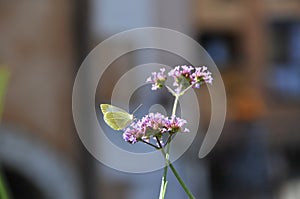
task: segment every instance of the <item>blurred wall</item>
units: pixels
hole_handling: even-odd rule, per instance
[[[0,1],[0,63],[10,70],[11,76],[8,86],[2,123],[0,133],[0,164],[4,169],[12,196],[16,198],[80,198],[79,168],[78,163],[80,155],[78,148],[77,135],[73,126],[71,107],[71,101],[72,87],[76,69],[74,29],[74,2],[57,0],[35,1]]]
[[[71,113],[71,91],[73,78],[75,74],[73,41],[71,14],[72,10],[71,1],[0,1],[0,25],[1,29],[0,34],[0,63],[5,64],[11,72],[11,78],[9,84],[4,115],[3,122],[23,128],[34,135],[45,140],[55,148],[67,154],[73,154],[74,134]]]

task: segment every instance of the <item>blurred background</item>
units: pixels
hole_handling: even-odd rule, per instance
[[[12,1],[0,0],[0,111],[2,118],[0,129],[0,158],[1,174],[0,193],[5,187],[10,198],[36,199],[81,199],[116,198],[133,199],[137,198],[150,199],[158,197],[162,170],[145,174],[128,174],[115,171],[99,163],[86,151],[77,134],[73,124],[71,105],[72,86],[78,69],[87,54],[99,43],[113,34],[133,28],[148,26],[165,27],[183,32],[199,42],[208,52],[218,66],[225,84],[228,100],[227,118],[223,132],[215,148],[206,158],[200,160],[197,156],[203,135],[210,119],[209,96],[206,87],[197,92],[201,108],[201,117],[199,135],[187,153],[177,161],[175,165],[197,198],[214,199],[269,199],[300,199],[300,193],[300,14],[300,0],[190,0],[186,1],[174,0],[158,1],[76,0]],[[188,64],[185,60],[173,54],[157,50],[148,49],[131,52],[119,58],[105,71],[105,75],[100,80],[95,102],[95,108],[101,103],[109,101],[113,87],[122,74],[137,65],[153,62],[169,65]],[[148,105],[159,103],[167,108],[171,106],[172,101],[161,92],[156,96],[141,98],[149,93],[149,87],[137,91],[130,103],[131,112],[142,101]],[[170,182],[167,193],[167,198],[187,198],[170,172]],[[109,137],[116,143],[123,142],[120,135]],[[107,50],[108,53],[119,47],[116,45]],[[103,122],[100,112],[98,122]],[[128,46],[136,41],[128,41]]]

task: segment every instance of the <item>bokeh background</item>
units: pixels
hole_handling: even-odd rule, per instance
[[[209,96],[205,87],[197,93],[201,103],[201,117],[199,135],[187,153],[175,163],[183,177],[197,198],[214,199],[255,199],[300,199],[300,24],[300,0],[172,0],[160,1],[74,0],[14,1],[0,0],[0,87],[1,95],[0,158],[1,174],[10,198],[35,199],[81,199],[120,198],[125,199],[146,198],[156,198],[159,192],[161,171],[144,174],[129,174],[118,172],[106,167],[94,159],[86,150],[80,141],[73,124],[71,105],[72,86],[78,69],[85,56],[100,42],[116,33],[133,28],[149,26],[165,27],[183,32],[198,41],[208,52],[218,66],[225,83],[228,100],[227,120],[221,137],[213,151],[204,159],[198,159],[197,155],[202,138],[210,120]],[[104,77],[100,80],[95,102],[95,108],[101,103],[109,101],[114,84],[126,71],[139,64],[155,62],[172,66],[188,63],[171,53],[148,49],[129,53],[116,60],[107,70]],[[132,110],[142,101],[149,105],[157,103],[163,104],[167,110],[172,102],[161,92],[157,97],[149,96],[147,87],[136,92],[131,101]],[[167,198],[187,198],[170,172],[170,185],[167,192]],[[113,134],[110,138],[116,143],[121,143],[121,135]],[[107,50],[108,53],[119,47],[116,45]],[[124,45],[131,45],[133,41],[129,41]],[[102,117],[99,111],[99,123]]]

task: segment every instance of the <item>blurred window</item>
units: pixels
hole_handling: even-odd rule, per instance
[[[116,33],[132,28],[143,27],[146,23],[151,23],[152,19],[153,11],[153,6],[151,1],[145,1],[133,0],[129,3],[124,1],[110,0],[103,0],[99,1],[95,0],[91,0],[91,24],[92,32],[93,36],[105,35],[105,36]]]
[[[270,45],[271,73],[271,77],[268,81],[270,86],[274,91],[283,96],[288,98],[293,97],[300,98],[300,21],[283,21],[275,22],[271,23],[270,30]]]
[[[238,36],[233,33],[227,32],[206,32],[208,33],[204,33],[199,36],[199,41],[200,43],[206,50],[221,70],[222,69],[235,66],[238,63],[241,58],[241,54],[239,50],[239,41]]]

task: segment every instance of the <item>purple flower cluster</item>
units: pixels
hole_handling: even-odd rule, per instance
[[[151,113],[147,115],[146,115],[141,119],[135,122],[134,122],[124,131],[123,136],[124,140],[132,144],[133,144],[141,140],[148,141],[151,137],[156,136],[160,137],[163,133],[168,133],[173,134],[179,132],[189,132],[189,129],[182,127],[186,124],[185,120],[175,116],[173,116],[169,118],[159,113],[153,114],[155,113]]]
[[[211,75],[211,72],[209,72],[207,67],[206,66],[198,67],[188,66],[184,65],[182,66],[177,66],[167,74],[175,79],[174,80],[173,86],[174,86],[178,87],[174,90],[178,93],[192,84],[194,88],[200,88],[200,84],[207,83],[211,84],[213,79]]]
[[[165,72],[165,68],[161,68],[160,71],[161,72],[154,72],[153,71],[152,76],[151,76],[147,78],[146,82],[148,82],[152,83],[152,90],[156,90],[162,88],[165,83],[167,76],[163,73]]]
[[[173,86],[178,87],[174,90],[178,93],[179,93],[186,88],[191,85],[195,88],[200,88],[200,84],[207,83],[211,84],[213,80],[211,73],[206,66],[198,67],[188,66],[184,65],[182,66],[177,66],[168,73],[168,76],[173,77],[174,81]],[[152,83],[152,90],[156,90],[162,88],[166,80],[166,75],[164,75],[164,73],[165,69],[163,68],[159,70],[162,72],[155,73],[157,72],[152,73],[153,77],[154,78],[150,77],[146,81]]]

